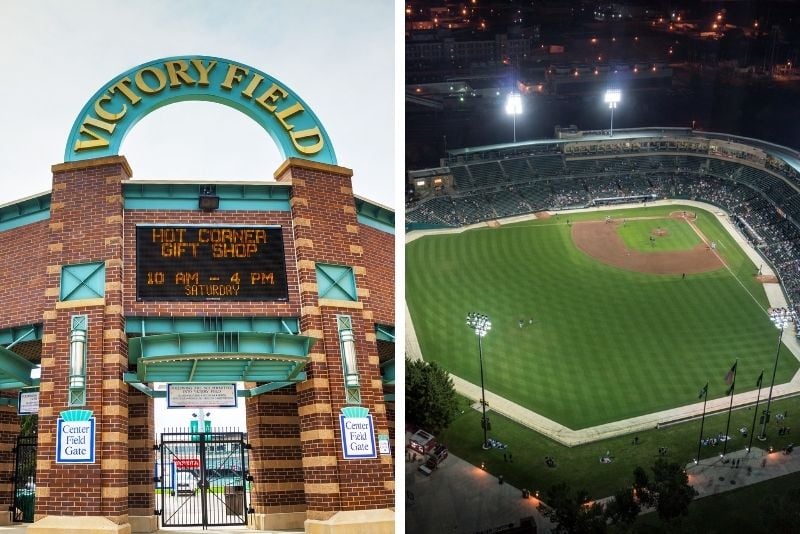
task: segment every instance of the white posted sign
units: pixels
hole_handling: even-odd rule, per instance
[[[236,384],[169,384],[167,388],[167,396],[168,408],[188,408],[199,407],[214,408],[237,407],[237,397]]]

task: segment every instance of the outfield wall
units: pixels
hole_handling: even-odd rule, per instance
[[[566,446],[574,446],[655,428],[661,425],[698,416],[702,413],[704,403],[698,403],[577,430],[572,429],[486,390],[485,394],[487,403],[492,410],[522,425],[532,429]],[[763,264],[762,273],[775,275],[770,265],[733,225],[728,214],[718,207],[710,204],[691,200],[667,199],[647,203],[648,207],[671,205],[693,206],[713,214],[754,264]],[[406,356],[413,360],[424,359],[416,334],[411,314],[406,302],[405,317]],[[406,234],[406,244],[429,235],[457,234],[472,229],[489,227],[493,220],[459,228],[413,231]],[[457,392],[477,402],[481,397],[480,386],[451,374]],[[770,307],[786,307],[787,303],[783,289],[777,282],[763,285]],[[786,384],[776,384],[773,390],[773,399],[800,393],[800,369]],[[593,211],[597,212],[644,207],[639,203],[632,205],[615,205],[549,212],[568,214]],[[800,346],[792,326],[783,332],[782,342],[800,362]],[[727,410],[730,402],[728,397],[707,400],[706,414]],[[733,401],[737,407],[755,403],[758,390],[735,394]],[[536,219],[535,213],[497,220],[501,225]]]

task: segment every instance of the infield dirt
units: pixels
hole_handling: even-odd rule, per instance
[[[689,250],[677,251],[660,251],[644,252],[631,249],[626,246],[617,231],[618,221],[607,222],[603,221],[574,222],[571,229],[571,235],[576,247],[584,253],[608,265],[636,272],[670,275],[679,274],[697,274],[716,270],[724,267],[723,262],[707,243],[705,237],[700,235],[703,242]]]

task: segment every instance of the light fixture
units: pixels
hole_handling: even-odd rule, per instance
[[[611,111],[610,136],[613,136],[613,116],[614,110],[617,106],[617,105],[621,100],[621,91],[618,89],[610,89],[605,92],[604,98],[604,102],[608,104]]]
[[[355,387],[359,386],[359,379],[356,361],[355,344],[355,339],[352,330],[344,330],[340,332],[340,338],[344,355],[345,369],[345,382],[348,387]]]
[[[210,185],[200,186],[199,205],[199,209],[206,212],[214,211],[219,208],[220,199],[216,192],[216,186]]]
[[[513,119],[513,142],[516,142],[516,116],[522,113],[522,104],[521,95],[515,92],[511,92],[508,96],[505,109],[507,114],[512,115]]]
[[[349,315],[336,315],[336,321],[340,344],[340,350],[346,397],[346,403],[352,405],[361,405],[360,380],[357,365],[357,357],[354,331],[352,319]]]
[[[68,402],[69,406],[86,406],[86,364],[87,342],[88,318],[86,315],[78,315],[71,318],[71,328],[69,340],[69,385]]]

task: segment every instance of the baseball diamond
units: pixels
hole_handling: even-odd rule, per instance
[[[492,319],[492,330],[483,340],[484,377],[489,405],[565,444],[575,444],[694,414],[698,388],[709,381],[709,405],[714,409],[727,408],[725,375],[734,360],[739,359],[735,404],[755,401],[756,381],[762,369],[773,370],[776,331],[768,312],[775,307],[791,307],[797,289],[795,241],[799,236],[793,199],[800,198],[793,150],[735,138],[723,145],[714,134],[646,129],[619,133],[620,140],[585,132],[579,140],[540,141],[450,151],[436,172],[411,171],[422,198],[407,211],[406,285],[411,356],[438,362],[453,374],[458,389],[469,396],[480,381],[474,336],[462,324],[468,311],[483,312]],[[795,340],[787,328],[775,380],[777,394],[794,391],[798,365]],[[756,161],[738,149],[746,145],[763,157]]]

